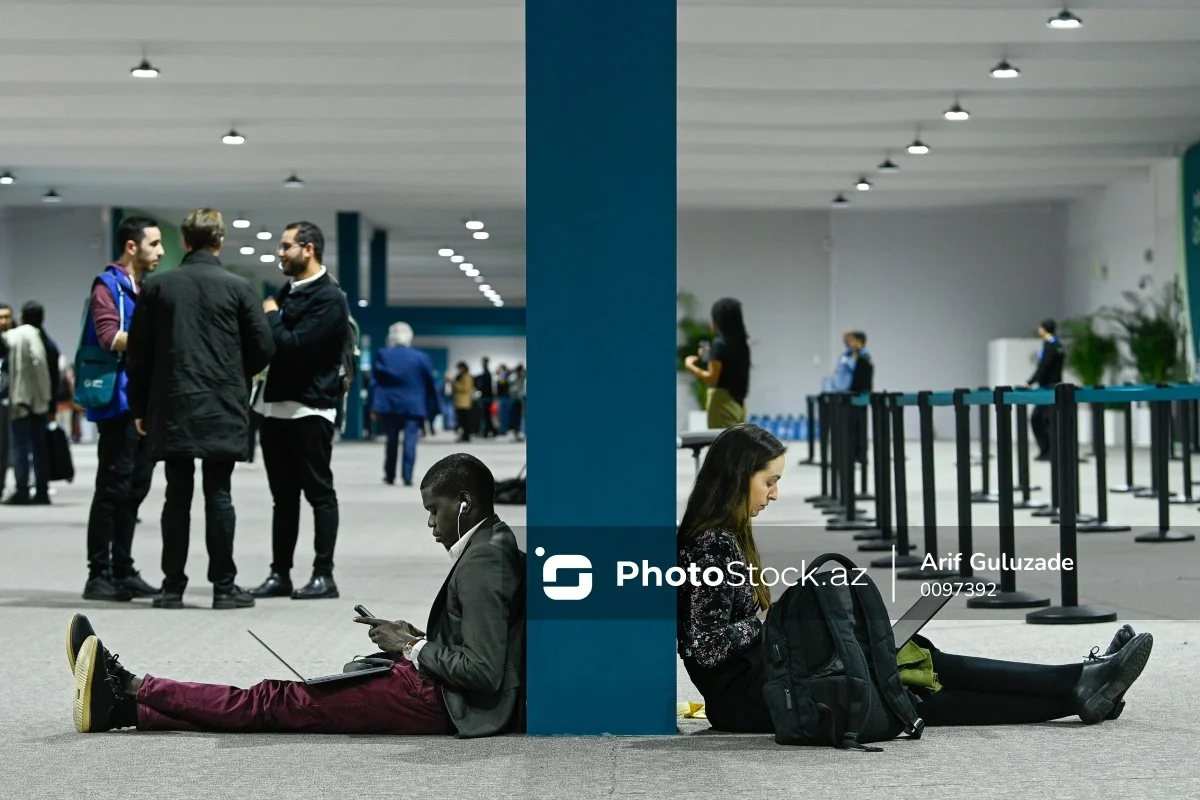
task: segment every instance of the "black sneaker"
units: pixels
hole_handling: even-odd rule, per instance
[[[134,598],[141,598],[152,597],[161,593],[161,588],[154,587],[147,583],[141,576],[139,571],[135,571],[129,575],[116,579],[117,584],[124,587]]]
[[[23,494],[16,492],[0,502],[0,504],[8,506],[25,506],[33,504],[28,494]]]
[[[214,587],[213,601],[212,608],[222,610],[248,608],[255,606],[255,598],[251,593],[234,584],[226,587]]]
[[[89,577],[82,594],[83,599],[93,601],[123,602],[130,601],[134,596],[129,589],[112,579],[107,575],[103,574]]]
[[[181,609],[184,607],[182,591],[172,591],[164,589],[163,591],[153,597],[152,607],[156,608],[171,609]]]
[[[1153,638],[1148,632],[1135,636],[1113,655],[1098,656],[1090,655],[1084,665],[1081,677],[1073,692],[1073,697],[1078,715],[1085,724],[1095,724],[1107,718],[1114,709],[1118,698],[1122,697],[1146,666],[1153,646]]]
[[[96,635],[94,629],[85,615],[77,613],[71,617],[66,630],[66,650],[69,669],[74,673],[76,662],[80,651],[88,637]]]
[[[124,691],[132,674],[120,667],[116,657],[109,654],[96,635],[87,637],[79,651],[74,672],[76,686],[73,705],[73,718],[76,729],[82,733],[109,731],[116,728],[136,726],[136,702]]]

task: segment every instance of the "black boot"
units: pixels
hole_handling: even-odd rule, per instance
[[[76,729],[82,733],[107,731],[118,728],[135,727],[137,722],[136,700],[126,692],[134,675],[121,666],[117,656],[110,654],[95,635],[90,635],[84,642],[78,652],[74,673],[76,687],[73,705],[73,717]]]
[[[126,590],[135,598],[140,598],[153,597],[161,593],[161,587],[154,587],[150,585],[143,579],[138,571],[135,571],[130,574],[123,577],[115,578],[115,582]]]
[[[94,601],[125,602],[131,600],[134,595],[127,588],[111,578],[107,573],[89,577],[82,594],[82,599]]]
[[[272,571],[264,582],[250,591],[250,594],[257,598],[282,597],[290,597],[293,591],[293,585],[288,575]]]
[[[1081,677],[1074,690],[1073,697],[1076,712],[1085,724],[1095,724],[1107,718],[1114,709],[1117,701],[1128,689],[1142,672],[1148,661],[1154,640],[1150,634],[1145,633],[1135,636],[1115,654],[1102,656],[1089,655],[1083,667]]]
[[[293,592],[292,599],[330,599],[339,597],[338,589],[331,575],[314,575],[305,586]]]

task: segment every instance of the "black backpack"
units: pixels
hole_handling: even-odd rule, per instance
[[[495,485],[494,503],[504,505],[526,505],[526,488],[525,467],[523,466],[516,478],[497,481]]]
[[[347,395],[352,387],[358,370],[359,360],[361,355],[359,326],[352,315],[348,317],[348,323],[343,342],[339,372],[338,395],[342,396]]]
[[[840,748],[879,751],[862,743],[891,740],[903,733],[917,740],[925,727],[915,710],[916,698],[901,683],[896,659],[897,649],[886,607],[873,581],[847,558],[838,554],[825,554],[806,567],[801,581],[789,587],[767,613],[763,634],[763,654],[769,677],[762,692],[774,724],[776,743],[794,745],[827,745]],[[837,562],[842,568],[816,573],[827,562]]]

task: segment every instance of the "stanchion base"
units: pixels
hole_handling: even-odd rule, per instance
[[[826,507],[820,508],[820,513],[827,517],[836,517],[846,515],[846,505],[841,504]],[[854,513],[857,518],[864,518],[867,513],[867,509],[855,506]]]
[[[1020,591],[1005,592],[1001,591],[992,596],[981,596],[968,599],[967,608],[1031,608],[1048,607],[1051,602],[1050,598],[1043,598],[1028,592]]]
[[[1158,500],[1158,492],[1154,489],[1146,489],[1139,492],[1134,492],[1133,497],[1140,499]],[[1173,502],[1178,498],[1182,498],[1182,495],[1172,491],[1168,496],[1168,501]]]
[[[1042,487],[1036,485],[1028,487],[1018,486],[1014,487],[1014,493],[1021,493],[1027,491],[1031,493],[1034,492],[1041,491]]]
[[[1031,516],[1040,518],[1051,517],[1057,517],[1060,511],[1055,507],[1047,506],[1041,510],[1034,512]]]
[[[920,556],[904,555],[897,554],[895,561],[895,565],[897,569],[906,569],[920,566],[924,559]],[[873,560],[869,565],[874,568],[889,569],[893,566],[892,557]],[[910,550],[916,547],[910,544]]]
[[[1184,496],[1174,496],[1167,501],[1173,505],[1191,505],[1200,504],[1200,498],[1196,498]]]
[[[976,492],[971,494],[971,501],[974,503],[998,503],[1000,498],[996,493],[990,493]]]
[[[1141,543],[1166,543],[1195,541],[1195,536],[1190,533],[1168,530],[1166,531],[1157,531],[1150,533],[1140,535],[1135,537],[1135,541]]]
[[[1112,493],[1122,494],[1143,492],[1147,490],[1147,487],[1136,485],[1121,485],[1119,486],[1112,487],[1108,490]]]
[[[859,545],[857,549],[861,552],[886,552],[891,550],[893,546],[897,547],[898,552],[902,552],[900,551],[896,538],[867,542]],[[911,545],[909,545],[909,551],[916,549]]]
[[[1076,516],[1076,525],[1089,525],[1100,522],[1098,518],[1090,515],[1080,514]],[[1061,524],[1061,517],[1057,515],[1050,519],[1051,524],[1056,525]]]
[[[886,534],[881,529],[873,529],[854,534],[852,538],[856,541],[872,541],[885,539],[890,539],[894,540],[895,536],[894,532],[890,532]]]
[[[876,500],[875,496],[871,494],[856,494],[856,499],[865,502],[872,502]]]
[[[1045,509],[1049,507],[1049,503],[1034,501],[1021,501],[1014,503],[1013,510],[1032,510]]]
[[[858,519],[852,520],[840,519],[836,519],[829,522],[826,527],[826,531],[862,531],[874,529],[874,521]]]
[[[1132,530],[1131,526],[1105,521],[1078,525],[1076,529],[1078,533],[1106,533],[1127,532]]]
[[[896,572],[896,578],[903,580],[920,580],[924,581],[950,579],[957,581],[961,581],[960,576],[957,571],[934,568],[917,568]]]
[[[1057,606],[1026,614],[1026,620],[1027,624],[1086,624],[1112,622],[1117,620],[1117,612],[1090,606]]]

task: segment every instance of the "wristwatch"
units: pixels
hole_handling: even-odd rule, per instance
[[[402,654],[407,660],[412,661],[413,659],[413,651],[415,646],[419,640],[406,643],[402,649]]]

